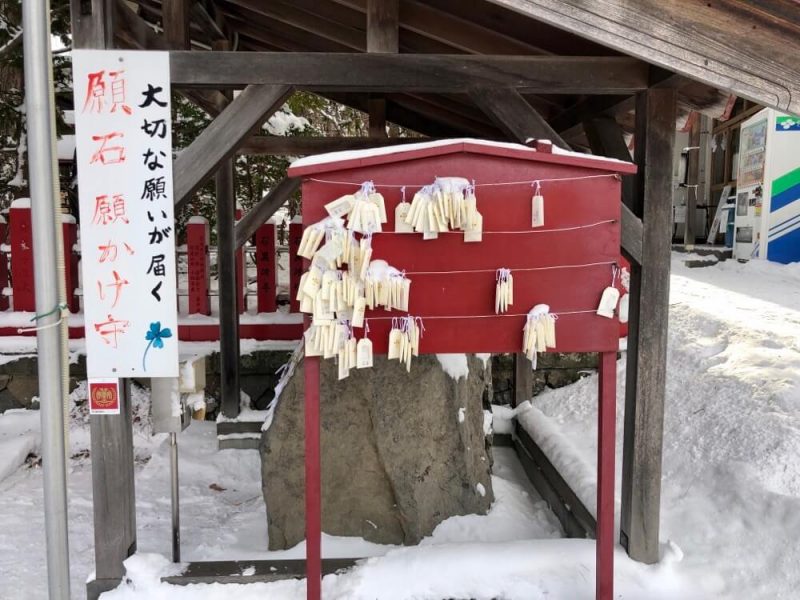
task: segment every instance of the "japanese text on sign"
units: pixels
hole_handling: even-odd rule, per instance
[[[76,142],[77,152],[84,309],[88,377],[178,377],[178,357],[174,211],[173,207],[169,53],[82,50],[73,52]]]

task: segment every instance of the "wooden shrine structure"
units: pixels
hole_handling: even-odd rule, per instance
[[[659,517],[669,288],[673,143],[676,118],[689,111],[712,111],[733,94],[785,111],[800,113],[800,9],[790,0],[639,1],[518,0],[71,0],[74,48],[119,48],[170,51],[171,86],[215,118],[205,131],[174,160],[174,197],[181,206],[210,178],[216,179],[219,252],[222,399],[225,415],[236,416],[239,404],[236,251],[301,185],[297,178],[287,178],[236,224],[232,158],[238,153],[299,155],[408,142],[385,137],[387,120],[429,137],[472,137],[523,142],[547,138],[560,146],[630,160],[628,136],[632,135],[637,174],[622,180],[621,246],[632,266],[622,486],[621,543],[633,559],[653,564],[659,557]],[[124,574],[122,561],[136,550],[132,441],[130,411],[117,416],[91,417],[95,510],[96,579],[88,584],[90,599],[117,585]],[[271,137],[255,133],[295,90],[306,90],[369,113],[371,136],[362,138]],[[518,360],[518,389],[522,394],[531,367]]]

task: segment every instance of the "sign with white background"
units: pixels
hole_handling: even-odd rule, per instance
[[[87,373],[90,378],[117,377],[178,377],[178,347],[174,211],[173,204],[169,53],[104,50],[74,50],[72,54],[82,262],[82,280],[87,358]]]

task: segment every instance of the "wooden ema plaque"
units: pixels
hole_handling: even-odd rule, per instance
[[[547,304],[557,317],[555,352],[601,352],[598,463],[597,598],[611,599],[613,586],[615,371],[620,327],[618,319],[598,316],[595,312],[605,288],[612,285],[613,269],[620,260],[620,217],[621,175],[636,172],[633,164],[571,154],[551,154],[549,145],[540,145],[538,151],[519,145],[460,140],[442,143],[411,145],[376,153],[359,152],[331,154],[310,164],[303,160],[289,170],[289,176],[303,176],[302,197],[303,226],[308,226],[328,217],[324,205],[346,194],[354,194],[364,181],[371,181],[384,198],[388,220],[372,238],[372,260],[384,260],[412,280],[408,311],[367,310],[366,317],[374,353],[386,353],[392,317],[420,316],[424,327],[419,353],[506,353],[521,352],[526,314],[536,304]],[[465,242],[463,231],[440,233],[437,239],[424,240],[422,233],[395,233],[394,208],[405,198],[408,203],[422,186],[432,184],[437,177],[460,177],[474,182],[477,208],[483,217],[482,242]],[[306,483],[308,599],[320,598],[319,379],[319,358],[306,358]],[[509,268],[514,276],[514,302],[505,314],[495,315],[496,269]],[[540,182],[540,193],[544,198],[544,226],[532,228],[532,201],[536,181]],[[355,331],[360,339],[364,329]]]

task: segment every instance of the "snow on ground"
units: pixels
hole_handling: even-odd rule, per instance
[[[665,426],[661,541],[673,541],[686,555],[675,571],[695,582],[699,598],[796,598],[800,584],[800,462],[800,295],[800,264],[786,266],[758,261],[742,264],[730,260],[707,268],[689,269],[682,262],[686,255],[676,255],[673,264]],[[534,409],[519,416],[591,510],[595,509],[596,395],[597,376],[558,390],[551,390],[533,399]],[[617,474],[621,463],[622,407],[619,403],[617,424],[618,446]],[[624,361],[619,362],[618,399],[624,396]]]
[[[633,562],[618,548],[616,555],[616,598],[657,600],[795,598],[800,582],[800,466],[800,322],[800,266],[727,262],[699,270],[683,267],[684,254],[673,262],[665,435],[661,563],[649,567]],[[591,599],[594,593],[594,542],[562,539],[556,521],[530,487],[510,449],[496,448],[493,485],[497,500],[488,515],[455,517],[444,522],[420,546],[407,548],[369,544],[360,539],[324,537],[324,556],[368,556],[356,569],[323,579],[325,599],[397,600],[454,598]],[[265,510],[261,494],[259,457],[256,451],[215,451],[214,423],[195,423],[180,436],[183,560],[302,558],[303,544],[284,552],[268,552]],[[170,563],[168,449],[164,436],[150,437],[145,413],[139,408],[136,428],[139,553],[127,562],[129,582],[103,597],[112,600],[263,598],[300,600],[306,596],[302,580],[238,586],[166,586],[158,578],[175,570]],[[46,598],[40,467],[27,455],[38,448],[38,414],[13,411],[0,416],[0,598]],[[502,414],[504,424],[515,415],[530,431],[593,511],[595,490],[596,376],[537,396],[531,406]],[[90,470],[86,416],[74,408],[70,436],[70,522],[73,598],[83,598],[84,582],[93,567]],[[623,397],[624,363],[619,363],[619,398]],[[619,402],[617,433],[621,442],[622,412]],[[72,397],[79,402],[86,391],[80,387]],[[145,394],[137,394],[137,406],[146,406]]]

